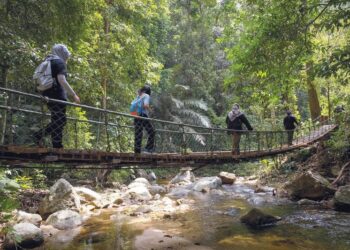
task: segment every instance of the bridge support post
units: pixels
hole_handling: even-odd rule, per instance
[[[78,129],[77,122],[76,120],[74,124],[75,136],[75,140],[74,141],[75,145],[75,149],[79,148],[78,147]]]
[[[111,149],[109,136],[108,129],[108,113],[106,109],[104,109],[104,115],[105,131],[106,135],[107,145],[106,151],[109,152],[110,152]]]
[[[212,156],[213,154],[214,148],[213,139],[213,135],[214,131],[215,130],[211,129],[211,133],[210,144],[210,150]]]
[[[184,125],[183,124],[179,125],[181,126],[182,136],[181,146],[180,150],[181,154],[186,154],[187,152],[186,138]]]

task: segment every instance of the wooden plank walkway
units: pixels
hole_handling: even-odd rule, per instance
[[[113,152],[109,152],[90,150],[60,149],[17,146],[8,145],[0,146],[0,159],[6,163],[25,163],[29,162],[50,164],[48,163],[62,163],[71,164],[76,166],[87,165],[102,165],[111,168],[117,169],[126,166],[144,166],[161,167],[165,166],[202,165],[219,164],[233,162],[240,160],[246,160],[260,158],[288,152],[296,149],[305,147],[323,138],[335,129],[337,125],[324,125],[319,128],[308,135],[301,138],[296,139],[291,146],[285,145],[271,149],[258,151],[244,151],[239,155],[232,155],[231,151],[219,151],[195,152],[186,154],[170,153],[137,154],[131,153]]]

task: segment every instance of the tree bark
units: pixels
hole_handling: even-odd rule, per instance
[[[7,124],[7,111],[5,110],[3,111],[3,115],[1,118],[1,131],[0,144],[3,145],[5,141],[6,128]],[[2,87],[7,88],[7,81],[8,67],[6,66],[1,66],[1,70],[0,85]],[[7,106],[8,100],[6,97],[4,105]]]
[[[310,61],[306,64],[306,81],[308,90],[309,104],[310,112],[312,120],[316,119],[317,118],[321,115],[321,110],[317,92],[316,88],[313,82],[312,72],[313,70],[313,63],[314,62]]]
[[[327,81],[327,94],[328,110],[328,116],[330,119],[331,115],[331,111],[332,107],[330,97],[330,83],[331,82]]]
[[[344,175],[344,172],[347,167],[350,166],[350,162],[348,162],[344,164],[341,169],[337,177],[332,183],[333,187],[334,185],[335,187]]]

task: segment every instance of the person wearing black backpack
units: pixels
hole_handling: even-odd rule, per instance
[[[67,61],[71,54],[65,45],[61,44],[55,44],[52,49],[52,53],[45,59],[50,61],[52,76],[54,79],[53,85],[49,89],[45,90],[41,93],[42,95],[52,99],[56,99],[64,101],[67,101],[67,95],[71,96],[76,103],[80,103],[80,98],[74,91],[66,80],[67,76],[67,66],[66,68]],[[62,140],[63,136],[63,130],[66,123],[66,104],[59,103],[52,101],[48,101],[47,106],[51,113],[51,121],[45,128],[38,131],[34,133],[33,137],[35,142],[38,146],[42,145],[43,136],[51,135],[52,143],[53,148],[63,148]]]
[[[138,93],[138,98],[139,102],[137,110],[137,115],[134,120],[135,134],[134,148],[134,152],[138,154],[141,153],[141,149],[143,133],[143,129],[147,130],[148,138],[147,143],[145,149],[143,153],[154,153],[154,147],[155,131],[153,126],[150,120],[146,120],[137,118],[137,116],[148,118],[150,110],[150,100],[151,90],[150,86],[146,85],[140,89]]]
[[[296,125],[298,126],[299,124],[297,120],[290,110],[287,110],[286,113],[287,114],[284,119],[283,121],[284,127],[287,131],[288,143],[288,145],[292,145],[294,130],[296,129]]]
[[[242,125],[244,124],[250,132],[253,129],[243,112],[240,111],[240,108],[238,104],[234,104],[231,111],[228,114],[226,118],[227,129],[231,130],[235,130],[233,131],[227,131],[229,132],[227,133],[232,135],[232,154],[236,154],[239,155],[240,153],[240,149],[239,147],[241,135],[243,133],[243,129]]]

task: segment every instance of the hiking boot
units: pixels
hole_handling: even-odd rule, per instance
[[[152,149],[146,149],[142,151],[142,153],[147,154],[153,154],[154,152],[154,150]]]

